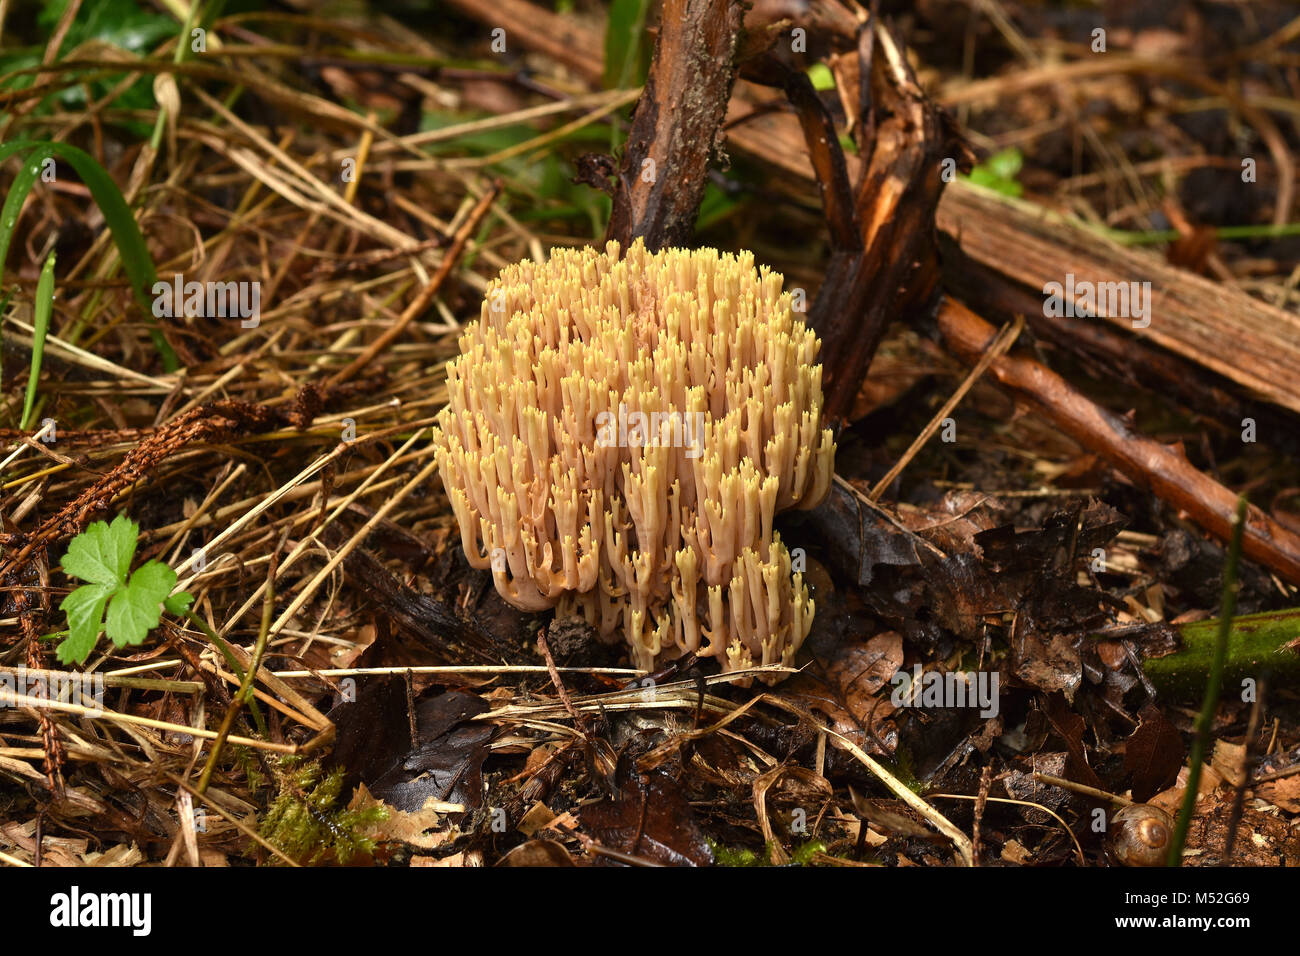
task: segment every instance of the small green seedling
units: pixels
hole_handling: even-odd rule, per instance
[[[152,629],[158,626],[162,608],[176,615],[186,615],[193,598],[185,592],[170,595],[177,579],[175,571],[161,561],[149,560],[127,576],[138,544],[139,529],[137,523],[120,514],[109,524],[103,521],[95,522],[71,541],[62,561],[63,572],[88,583],[71,592],[59,606],[68,619],[68,635],[57,647],[57,658],[64,664],[83,663],[94,648],[102,630],[117,647],[141,644]]]
[[[985,162],[975,166],[969,177],[969,181],[973,184],[991,189],[1008,196],[1017,197],[1023,194],[1023,188],[1017,178],[1023,165],[1023,157],[1019,150],[1014,147],[1009,147],[989,157]]]

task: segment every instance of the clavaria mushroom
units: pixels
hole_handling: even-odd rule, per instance
[[[781,275],[754,266],[752,253],[722,254],[712,249],[649,252],[639,240],[620,258],[617,242],[604,249],[555,250],[545,265],[526,260],[505,269],[486,291],[479,321],[468,326],[447,369],[449,403],[434,434],[439,467],[471,565],[491,570],[498,593],[519,609],[583,617],[609,642],[624,636],[636,666],[646,669],[688,652],[716,658],[725,671],[792,662],[811,625],[815,606],[772,521],[777,511],[816,506],[830,489],[835,447],[831,432],[820,427],[822,393],[817,336],[793,315]]]

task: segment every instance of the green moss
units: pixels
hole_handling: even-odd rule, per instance
[[[1223,675],[1224,692],[1249,700],[1243,694],[1247,680],[1257,680],[1269,674],[1288,683],[1300,676],[1300,657],[1288,644],[1300,637],[1300,608],[1233,617]],[[1198,700],[1203,695],[1213,656],[1220,622],[1216,619],[1178,625],[1182,648],[1173,654],[1144,661],[1143,669],[1161,693],[1177,700]]]
[[[729,847],[709,841],[713,854],[715,865],[727,867],[750,867],[767,865],[765,861],[753,850],[739,847]]]
[[[923,795],[927,788],[925,783],[916,776],[910,751],[900,746],[896,751],[892,761],[878,757],[881,764],[897,779],[918,796]]]
[[[244,775],[248,788],[253,791],[259,790],[269,782],[263,772],[261,764],[249,747],[231,745],[229,749],[236,766]]]
[[[345,865],[356,858],[370,855],[374,848],[374,841],[357,833],[356,829],[386,819],[387,813],[381,806],[355,811],[337,808],[344,777],[343,769],[337,768],[325,776],[318,761],[299,765],[299,758],[287,758],[277,774],[278,793],[261,825],[262,835],[299,863],[313,864],[332,860]]]
[[[791,865],[804,866],[811,865],[812,858],[819,853],[825,853],[827,844],[818,840],[810,840],[795,849],[791,854]]]
[[[740,847],[729,847],[709,840],[716,866],[735,867],[770,867],[773,846],[769,844],[762,855],[751,849]],[[812,865],[812,860],[815,855],[826,851],[826,844],[819,840],[810,840],[798,846],[791,851],[789,865],[798,866]]]

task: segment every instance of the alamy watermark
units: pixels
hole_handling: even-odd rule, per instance
[[[998,671],[961,672],[957,671],[942,673],[936,670],[924,671],[920,664],[916,664],[910,673],[901,669],[894,674],[890,681],[894,688],[891,694],[891,702],[895,707],[948,708],[979,707],[980,717],[989,718],[997,716],[999,709],[999,675]]]
[[[37,698],[85,707],[89,711],[88,716],[99,716],[103,710],[105,682],[102,673],[80,673],[17,668],[12,670],[0,670],[0,708],[27,706],[26,702],[14,698]]]
[[[147,892],[132,892],[108,893],[82,892],[78,885],[72,885],[68,892],[55,893],[50,899],[50,926],[57,928],[129,928],[136,937],[148,936],[151,932],[152,895]]]
[[[705,426],[704,412],[657,411],[648,414],[640,411],[629,412],[625,403],[620,402],[617,413],[610,411],[601,412],[596,416],[597,433],[596,442],[599,447],[670,447],[687,449],[686,458],[699,458],[703,451],[702,442]]]
[[[153,315],[158,318],[183,316],[205,318],[239,317],[241,328],[256,328],[260,322],[260,307],[261,297],[259,281],[244,282],[184,281],[183,274],[175,274],[171,283],[161,280],[155,283],[151,290],[154,296],[152,308]]]
[[[1089,280],[1076,280],[1074,273],[1067,273],[1064,283],[1049,281],[1043,287],[1045,316],[1050,318],[1071,317],[1097,317],[1100,307],[1106,316],[1131,318],[1133,328],[1147,328],[1151,321],[1151,285],[1150,281],[1112,282],[1093,282]]]

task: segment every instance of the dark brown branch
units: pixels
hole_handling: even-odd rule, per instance
[[[646,85],[636,106],[614,194],[612,214],[606,236],[625,246],[639,236],[651,250],[690,244],[707,180],[708,166],[717,149],[734,77],[734,59],[744,11],[737,0],[664,0],[660,28]]]
[[[1300,456],[1300,435],[1289,412],[1243,393],[1236,384],[1181,357],[1141,341],[1110,324],[1095,318],[1074,318],[1044,315],[1042,291],[1024,287],[994,268],[969,259],[953,239],[940,235],[945,291],[983,315],[999,320],[1005,316],[1024,314],[1035,337],[1081,360],[1085,369],[1095,377],[1110,379],[1174,401],[1221,429],[1236,433],[1244,418],[1253,418],[1275,448]]]
[[[940,174],[943,159],[966,160],[966,149],[950,120],[921,90],[906,59],[902,41],[890,27],[879,25],[869,67],[872,98],[868,113],[859,109],[860,152],[867,158],[856,188],[858,218],[863,230],[863,254],[842,274],[829,273],[813,307],[812,322],[823,338],[828,367],[829,390],[826,408],[833,419],[847,416],[888,323],[894,318],[917,319],[929,312],[939,282],[935,213],[944,183]]]
[[[926,316],[938,287],[939,274],[934,216],[942,189],[941,163],[949,157],[965,165],[969,158],[950,120],[923,94],[905,57],[901,39],[886,26],[866,24],[859,33],[857,82],[848,84],[858,102],[856,132],[863,157],[857,182],[850,191],[846,160],[826,110],[804,77],[791,78],[770,58],[745,70],[747,79],[783,88],[798,114],[808,154],[820,188],[833,246],[822,283],[810,312],[810,323],[822,338],[826,393],[825,412],[833,422],[846,418],[889,321]]]
[[[833,256],[845,255],[855,257],[861,254],[862,240],[847,165],[832,118],[820,99],[807,74],[796,70],[770,54],[742,65],[741,75],[754,82],[782,89],[796,110],[814,172],[830,234]]]

